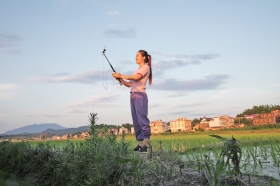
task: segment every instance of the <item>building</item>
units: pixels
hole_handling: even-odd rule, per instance
[[[77,139],[78,137],[78,135],[76,134],[72,136],[73,139]]]
[[[200,124],[196,124],[193,128],[193,130],[195,130],[204,129],[204,130],[208,128],[209,128],[209,123],[198,123]]]
[[[191,120],[189,120],[186,118],[179,118],[176,120],[170,121],[170,128],[171,132],[182,132],[191,131],[192,129],[192,124]]]
[[[167,126],[166,122],[164,122],[161,120],[157,120],[153,122],[150,122],[150,127],[152,135],[154,133],[161,133],[166,132],[167,128]]]
[[[83,138],[85,138],[89,137],[89,133],[87,132],[83,132],[79,135]]]
[[[208,118],[204,117],[200,122],[200,123],[195,125],[193,128],[193,130],[197,130],[202,129],[207,130],[205,129],[209,128],[209,121],[213,118]]]
[[[212,118],[209,122],[209,126],[210,128],[217,127],[221,127],[219,121],[219,117],[216,117]]]
[[[252,124],[255,125],[260,125],[271,124],[275,124],[280,122],[280,110],[273,110],[275,111],[271,111],[271,113],[269,113],[259,114],[252,119]]]
[[[131,127],[131,134],[134,134],[135,130],[134,132],[134,127]]]
[[[127,128],[122,127],[118,129],[120,130],[119,131],[118,134],[122,134],[124,131],[125,134],[129,134],[129,132]]]
[[[115,135],[119,134],[118,133],[118,128],[112,128],[107,130],[109,130],[109,132],[111,132]]]
[[[208,128],[209,128],[209,121],[213,118],[208,118],[204,117],[200,122],[201,123],[196,124],[193,128],[193,130],[195,130],[204,129],[204,130]]]
[[[57,136],[55,135],[51,137],[54,141],[55,140],[57,139]]]
[[[52,136],[52,138],[53,140],[60,139],[60,136],[57,136],[56,135]]]
[[[106,131],[109,133],[116,135],[118,134],[118,128],[110,128]]]
[[[70,137],[70,135],[68,134],[64,134],[66,135],[63,135],[59,138],[62,139],[69,139]]]
[[[220,116],[220,122],[221,126],[226,127],[227,128],[235,126],[234,125],[234,118],[227,115],[222,115],[224,116]]]
[[[226,128],[233,127],[234,125],[234,118],[231,117],[227,115],[225,115],[221,116],[212,118],[209,122],[209,127],[212,128],[217,127]]]
[[[249,115],[245,115],[241,117],[237,117],[233,120],[235,120],[235,125],[238,124],[242,123],[240,122],[245,122],[245,124],[251,124],[252,122],[253,117],[258,116],[258,114],[251,114]],[[242,120],[245,119],[246,119],[246,121]]]
[[[244,115],[244,118],[248,119],[252,119],[257,116],[259,115],[257,114],[246,114],[248,115]],[[242,117],[241,116],[241,118],[242,118]]]
[[[170,129],[170,125],[166,126],[166,131],[169,131],[167,132],[172,131]]]

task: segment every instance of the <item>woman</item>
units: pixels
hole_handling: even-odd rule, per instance
[[[148,99],[146,93],[146,85],[148,78],[150,86],[152,83],[151,57],[147,52],[143,50],[139,50],[136,55],[136,63],[140,67],[131,75],[124,75],[116,72],[112,74],[113,77],[120,80],[122,84],[128,87],[131,87],[130,96],[131,111],[133,122],[136,139],[138,142],[138,144],[134,151],[147,152],[147,149],[150,143],[150,137],[151,133],[150,126],[150,122],[148,118]],[[122,79],[130,80],[131,81],[126,81]]]

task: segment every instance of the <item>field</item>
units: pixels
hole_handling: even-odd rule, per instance
[[[280,130],[263,130],[257,131],[251,130],[253,131],[224,131],[208,132],[186,133],[171,133],[163,135],[158,134],[158,135],[155,134],[151,136],[151,141],[153,146],[155,150],[159,150],[158,149],[160,145],[165,149],[171,149],[178,152],[183,151],[189,149],[202,147],[215,146],[223,144],[224,142],[216,138],[209,136],[215,134],[229,139],[233,136],[236,139],[242,143],[255,142],[280,139]],[[135,146],[137,143],[135,139],[134,135],[128,135],[124,138],[131,143],[131,146]]]
[[[149,161],[144,157],[149,165],[147,171],[153,171],[156,177],[149,177],[150,181],[156,178],[155,183],[159,181],[163,183],[172,185],[176,182],[179,185],[183,185],[192,180],[197,185],[202,184],[206,178],[210,185],[221,185],[225,184],[225,180],[229,181],[234,178],[245,184],[245,182],[250,185],[257,185],[261,182],[264,185],[276,185],[280,183],[280,129],[266,129],[264,130],[214,131],[186,133],[175,133],[153,134],[151,137],[151,142],[153,149],[153,161]],[[117,136],[116,141],[117,147],[110,142],[114,139],[105,135],[104,137],[105,141],[92,141],[98,146],[89,146],[88,140],[80,139],[37,141],[28,141],[29,146],[36,149],[43,148],[58,152],[62,152],[63,158],[58,161],[66,162],[69,157],[68,152],[82,154],[86,157],[92,157],[90,148],[100,148],[93,151],[100,153],[99,159],[106,158],[104,154],[109,153],[101,150],[118,148],[122,151],[116,150],[114,157],[118,157],[116,162],[110,159],[111,164],[115,163],[123,169],[127,166],[131,167],[136,161],[137,167],[145,165],[135,157],[129,155],[132,150],[137,144],[134,135]],[[145,169],[139,170],[135,167],[134,173],[136,181],[141,179],[145,174]],[[188,166],[188,169],[182,169],[182,165]],[[79,159],[75,166],[81,163]],[[123,180],[130,178],[123,176]],[[239,177],[241,172],[243,178]],[[259,176],[269,176],[264,178]],[[110,153],[106,156],[112,156]]]
[[[161,144],[165,149],[172,149],[178,151],[183,151],[188,149],[201,147],[205,146],[215,146],[223,143],[223,142],[208,135],[216,134],[225,138],[229,138],[233,137],[242,143],[255,142],[270,140],[275,140],[280,139],[280,129],[274,130],[265,130],[260,130],[238,131],[213,131],[205,132],[183,133],[174,133],[156,134],[152,134],[151,139],[151,143],[156,151]],[[31,145],[35,145],[39,143],[49,143],[56,146],[62,146],[68,141],[75,143],[82,143],[85,139],[70,139],[68,140],[36,140],[28,141]],[[130,142],[130,149],[137,145],[137,142],[134,135],[125,135],[125,141]],[[116,140],[120,140],[122,136],[118,136]]]

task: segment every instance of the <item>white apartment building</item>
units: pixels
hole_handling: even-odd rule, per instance
[[[167,128],[167,126],[166,122],[164,122],[161,120],[157,120],[154,122],[150,122],[151,133],[153,134],[154,133],[161,133],[166,132]]]
[[[220,122],[220,121],[219,117],[216,117],[212,118],[209,122],[209,126],[210,128],[215,127],[221,127]]]
[[[226,127],[226,128],[230,127],[234,125],[234,118],[231,117],[227,115],[225,115],[221,116],[212,118],[209,122],[209,126],[210,128],[213,127]]]
[[[191,120],[189,120],[186,118],[179,118],[176,120],[170,121],[170,128],[171,132],[182,132],[191,131],[192,129],[192,125]]]

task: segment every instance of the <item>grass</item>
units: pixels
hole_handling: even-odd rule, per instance
[[[58,140],[36,140],[28,141],[28,143],[32,146],[36,146],[38,143],[47,144],[47,143],[53,146],[63,146],[68,142],[74,143],[75,144],[82,143],[86,141],[85,139],[60,139]]]
[[[151,141],[153,146],[156,151],[163,147],[162,151],[163,150],[171,149],[174,151],[181,152],[189,149],[202,147],[213,146],[221,145],[223,143],[219,140],[209,136],[209,135],[213,134],[217,134],[225,138],[230,138],[233,136],[237,139],[244,144],[251,141],[262,141],[276,139],[280,139],[280,134],[279,130],[263,129],[265,130],[256,130],[234,131],[212,131],[189,133],[176,133],[154,134],[151,137]],[[71,142],[75,144],[82,143],[86,141],[83,139],[70,139],[68,140],[46,140],[28,141],[31,146],[37,145],[39,143],[48,143],[54,146],[64,146],[67,142]],[[135,140],[135,136],[130,134],[125,136],[126,142],[130,143],[130,149],[137,145],[137,141]],[[118,134],[117,139],[118,141],[121,140],[121,136]]]
[[[255,132],[256,131],[231,132],[225,131],[221,132],[221,131],[213,133],[213,132],[186,133],[178,133],[167,135],[161,135],[159,134],[151,136],[151,140],[154,150],[160,150],[160,143],[165,150],[170,149],[179,152],[186,151],[184,150],[195,148],[211,146],[216,146],[224,143],[218,139],[208,136],[212,134],[217,134],[222,137],[227,138],[231,138],[233,135],[237,139],[242,143],[245,144],[249,142],[255,141],[259,142],[262,141],[271,140],[276,139],[274,140],[280,139],[280,135],[279,131],[271,130],[262,130]],[[126,141],[130,143],[132,147],[137,145],[137,141],[135,141],[135,135],[126,135]],[[120,139],[119,137],[116,139]]]
[[[96,114],[91,114],[89,119],[91,124],[90,139],[82,142],[83,143],[73,143],[70,141],[66,141],[62,147],[58,144],[52,144],[49,142],[33,144],[26,142],[13,143],[8,141],[2,142],[0,144],[0,171],[4,172],[4,176],[0,175],[1,181],[0,183],[8,179],[5,175],[14,175],[15,177],[23,180],[28,177],[32,181],[32,185],[55,185],[115,185],[119,182],[126,182],[127,175],[132,176],[135,183],[140,183],[144,175],[142,167],[143,164],[139,158],[132,156],[124,139],[116,141],[116,136],[111,133],[107,133],[103,136],[97,136],[94,126],[96,119]]]
[[[219,140],[225,138],[230,139],[233,135],[242,145],[242,155],[243,159],[240,162],[240,168],[246,168],[247,165],[253,164],[253,171],[247,171],[248,174],[256,175],[256,166],[262,166],[262,161],[258,158],[261,156],[265,159],[272,158],[279,173],[280,167],[280,145],[275,141],[280,139],[280,135],[279,130],[273,130],[219,131],[200,132],[190,133],[168,133],[152,135],[151,139],[154,151],[159,152],[159,159],[152,159],[148,165],[141,158],[134,156],[131,149],[138,145],[134,135],[116,136],[110,133],[101,136],[97,136],[94,126],[97,115],[92,114],[89,119],[92,125],[90,133],[92,137],[88,140],[73,139],[67,140],[54,140],[21,142],[17,143],[5,142],[0,142],[0,168],[0,185],[9,179],[6,175],[13,175],[20,179],[24,179],[28,176],[32,183],[42,185],[69,185],[73,184],[80,185],[127,185],[131,180],[134,185],[152,184],[147,175],[152,173],[155,182],[163,183],[165,178],[171,179],[173,177],[178,175],[175,170],[176,162],[181,163],[177,156],[179,152],[186,155],[188,160],[188,165],[203,171],[210,185],[218,185],[222,184],[221,177],[228,179],[236,176],[238,172],[227,174],[226,170],[235,170],[239,169],[239,158],[234,169],[229,167],[234,165],[228,163],[237,160],[236,155],[221,150],[220,146],[224,146],[226,142]],[[170,160],[170,165],[160,162],[164,154]],[[219,138],[210,137],[214,134],[221,137]],[[203,148],[211,146],[211,156],[209,149]],[[270,145],[269,149],[266,147]]]

